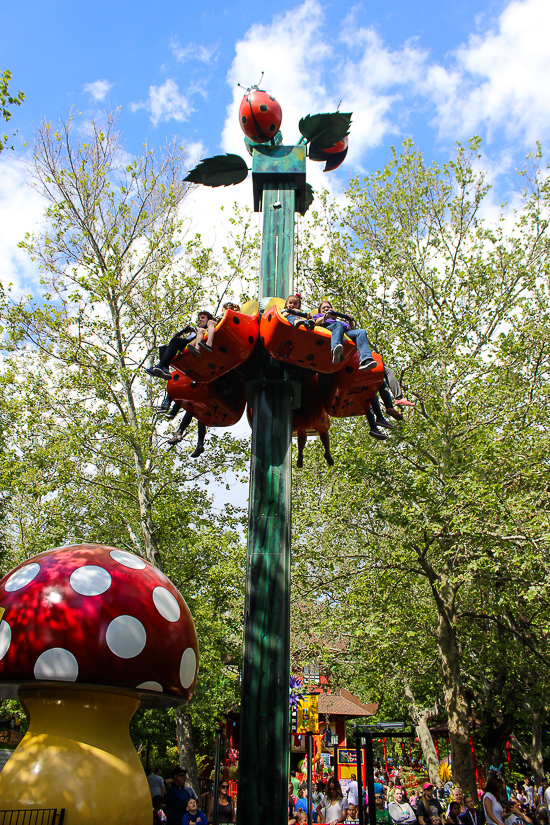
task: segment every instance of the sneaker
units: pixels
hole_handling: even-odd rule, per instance
[[[144,371],[150,376],[160,378],[167,381],[171,379],[171,373],[166,369],[157,365],[156,365],[151,368],[144,368]]]
[[[203,453],[204,453],[205,449],[203,445],[199,443],[196,447],[192,454],[191,455],[192,458],[197,458]]]
[[[199,341],[199,346],[209,352],[212,352],[212,346],[207,344],[206,342],[201,341],[200,343]]]
[[[376,419],[376,424],[387,429],[392,429],[396,426],[395,423],[389,421],[382,417]]]
[[[381,431],[376,427],[371,427],[369,434],[370,436],[379,440],[385,440],[389,437],[388,436],[387,434]]]
[[[177,432],[172,438],[168,440],[167,444],[171,446],[172,446],[179,443],[183,440],[183,434],[179,432]]]
[[[391,406],[390,408],[386,408],[386,413],[393,418],[400,421],[403,420],[403,414]]]
[[[338,364],[342,361],[343,353],[343,344],[337,344],[332,351],[332,361],[334,364]]]
[[[396,406],[416,407],[415,406],[415,404],[404,398],[396,398],[394,402]]]
[[[359,370],[370,370],[376,367],[377,363],[375,359],[371,358],[364,361],[360,363],[359,368]]]
[[[200,357],[200,353],[199,349],[192,344],[188,344],[187,347],[187,351],[191,353],[192,355],[196,357]]]
[[[316,325],[314,319],[309,319],[307,322],[308,329],[310,330],[314,330]]]

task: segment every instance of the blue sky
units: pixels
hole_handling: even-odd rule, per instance
[[[15,243],[39,219],[42,205],[26,185],[24,140],[32,140],[32,127],[42,119],[67,118],[72,106],[86,117],[107,108],[120,107],[120,126],[129,152],[138,152],[144,140],[156,147],[176,134],[190,151],[190,167],[198,156],[227,151],[244,152],[236,113],[242,93],[236,83],[253,84],[265,73],[262,86],[277,97],[283,109],[282,130],[286,143],[295,142],[300,115],[340,108],[354,112],[348,160],[335,174],[323,175],[319,165],[311,164],[308,176],[314,187],[325,184],[336,194],[350,175],[366,173],[384,166],[391,146],[410,136],[423,151],[427,160],[447,160],[455,142],[479,134],[484,140],[485,166],[495,185],[495,204],[507,196],[512,174],[538,139],[548,144],[550,108],[547,79],[550,75],[550,3],[546,0],[458,0],[452,3],[393,0],[359,3],[281,0],[277,4],[208,2],[184,3],[168,0],[156,5],[98,0],[93,4],[29,0],[4,8],[1,67],[12,70],[12,87],[26,92],[25,104],[15,111],[10,125],[19,132],[15,152],[0,156],[0,270],[3,278],[26,283],[33,274]],[[251,203],[250,182],[232,190],[196,195],[198,223],[212,221],[212,207],[235,200]]]

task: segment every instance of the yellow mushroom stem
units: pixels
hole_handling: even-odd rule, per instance
[[[19,692],[19,698],[25,709],[29,726],[27,732],[0,774],[0,797],[3,809],[20,811],[38,808],[66,808],[66,820],[73,825],[97,825],[107,818],[118,825],[150,825],[152,818],[152,802],[145,774],[129,734],[129,722],[139,706],[139,698],[128,692],[113,693],[98,689],[58,687],[51,685],[24,686]]]

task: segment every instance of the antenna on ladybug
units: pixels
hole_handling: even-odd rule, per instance
[[[250,86],[246,87],[239,83],[236,84],[241,88],[245,90],[245,92],[249,92],[253,89],[259,89],[259,85],[261,84],[264,74],[263,70],[259,81],[258,84],[254,84]]]
[[[342,103],[342,98],[338,104],[337,109],[336,111],[338,112]]]

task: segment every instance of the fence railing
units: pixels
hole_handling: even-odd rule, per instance
[[[16,811],[18,810],[0,810],[0,825],[62,825],[64,821],[65,809],[31,809]]]

